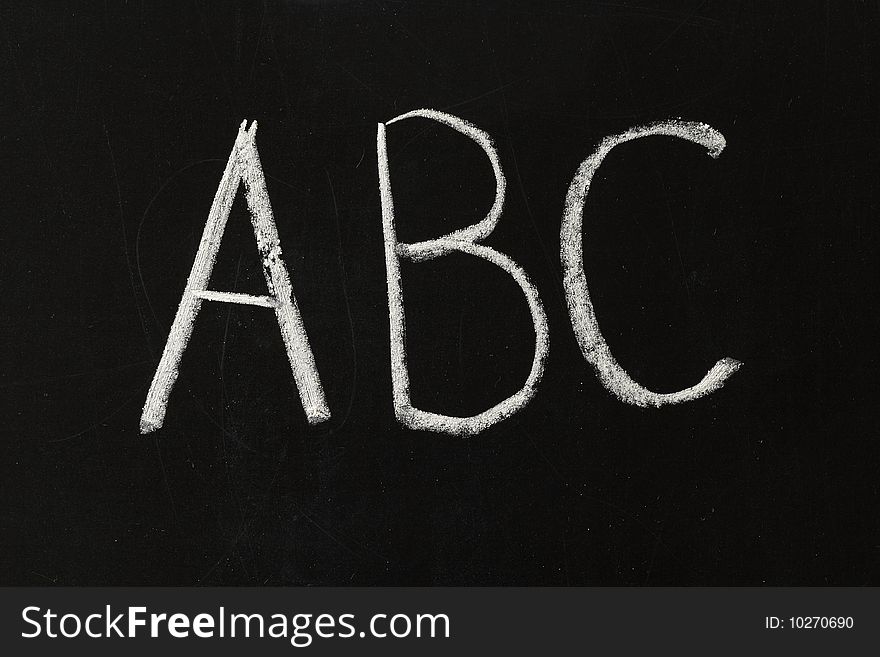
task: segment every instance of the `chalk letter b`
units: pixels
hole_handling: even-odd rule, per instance
[[[422,109],[406,113],[388,121],[388,125],[408,118],[419,117],[437,121],[469,137],[482,147],[491,162],[496,177],[496,194],[494,204],[485,218],[477,223],[435,239],[410,244],[397,242],[386,140],[386,124],[378,123],[377,148],[390,325],[391,368],[395,416],[404,426],[413,429],[434,431],[454,435],[473,435],[514,414],[531,400],[542,375],[549,344],[547,320],[539,295],[523,269],[507,256],[478,242],[490,234],[499,220],[503,206],[506,184],[497,154],[488,135],[473,125],[457,117],[434,110]],[[510,275],[522,289],[530,309],[535,331],[536,343],[531,370],[523,387],[516,393],[482,413],[467,417],[455,417],[425,411],[412,406],[405,340],[405,317],[400,275],[400,258],[415,262],[428,260],[447,254],[452,251],[466,253],[491,262]]]

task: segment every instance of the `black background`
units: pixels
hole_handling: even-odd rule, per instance
[[[500,2],[4,3],[0,15],[0,153],[2,157],[0,296],[0,584],[601,584],[877,584],[880,577],[877,392],[877,183],[877,3],[640,2]],[[459,438],[402,429],[393,419],[383,253],[375,151],[376,123],[420,106],[452,112],[493,135],[509,183],[505,213],[487,243],[522,264],[540,291],[550,322],[550,355],[538,395],[523,411],[476,437]],[[312,428],[305,421],[273,314],[267,309],[204,303],[160,432],[138,436],[139,415],[238,126],[243,119],[259,121],[258,142],[286,261],[334,418]],[[512,280],[487,262],[455,255],[403,267],[414,403],[449,415],[477,413],[517,390],[528,372],[534,340],[525,301]],[[669,392],[692,385],[723,355],[745,362],[723,389],[700,401],[651,411],[624,405],[604,390],[581,356],[566,313],[558,251],[563,199],[576,168],[604,136],[670,116],[709,123],[725,135],[729,146],[716,162],[694,144],[658,136],[617,147],[601,167],[585,204],[584,245],[587,276],[604,335],[622,366],[648,388]],[[479,220],[492,203],[492,171],[478,146],[437,123],[413,119],[388,128],[389,149],[400,240],[423,240]],[[260,293],[265,288],[241,191],[224,237],[211,288]]]

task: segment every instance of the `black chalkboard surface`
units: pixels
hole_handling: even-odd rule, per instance
[[[878,392],[877,3],[667,2],[292,2],[4,3],[0,11],[0,140],[2,193],[0,391],[0,584],[584,585],[855,585],[880,583]],[[492,137],[507,182],[504,211],[485,243],[527,271],[546,311],[550,350],[533,399],[516,413],[473,436],[405,428],[395,417],[376,126],[417,108],[459,116]],[[307,423],[274,312],[264,307],[206,301],[197,316],[160,429],[141,435],[141,412],[185,287],[212,203],[242,121],[259,123],[256,140],[287,270],[331,414],[327,422]],[[401,261],[412,405],[438,414],[473,416],[521,389],[533,360],[535,335],[524,296],[507,272],[464,252],[421,262]],[[722,388],[697,400],[651,409],[624,403],[608,391],[581,354],[567,306],[559,244],[566,194],[579,166],[607,136],[669,118],[708,124],[724,135],[727,148],[714,160],[701,146],[667,136],[647,137],[614,147],[596,173],[583,207],[583,267],[602,334],[619,365],[647,389],[670,393],[692,386],[722,357],[743,363]],[[421,242],[475,223],[488,213],[496,189],[492,169],[478,144],[435,120],[416,118],[386,125],[398,241]],[[234,200],[209,284],[214,291],[268,294],[243,188]]]

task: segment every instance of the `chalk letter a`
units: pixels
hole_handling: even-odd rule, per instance
[[[477,242],[488,236],[496,226],[502,211],[506,184],[497,154],[488,135],[473,125],[457,117],[434,110],[422,109],[406,113],[388,121],[389,125],[409,118],[420,117],[437,121],[474,140],[486,153],[494,170],[496,181],[496,194],[494,203],[486,217],[477,223],[435,239],[410,244],[397,242],[386,140],[386,124],[379,123],[377,130],[377,148],[390,324],[391,368],[395,416],[405,426],[412,429],[433,431],[455,435],[473,435],[514,414],[531,400],[542,375],[549,346],[547,319],[538,293],[523,269],[506,255]],[[532,316],[536,341],[532,366],[526,382],[518,392],[483,412],[470,417],[455,417],[425,411],[414,407],[411,402],[409,374],[406,356],[404,307],[400,274],[400,258],[415,262],[429,260],[453,251],[464,253],[489,261],[510,275],[522,289]]]
[[[179,364],[190,337],[203,300],[252,305],[272,308],[275,312],[300,398],[309,423],[314,424],[330,419],[330,414],[303,322],[293,293],[289,275],[282,258],[279,238],[255,141],[257,125],[255,120],[247,131],[245,120],[241,126],[211,207],[198,250],[162,355],[147,396],[140,422],[140,433],[149,433],[162,426],[170,393],[177,378]],[[265,297],[237,293],[210,291],[207,287],[237,190],[242,179],[245,185],[246,198],[269,292]]]

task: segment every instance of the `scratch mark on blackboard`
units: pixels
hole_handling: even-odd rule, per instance
[[[471,97],[440,108],[440,111],[446,111],[472,103],[505,90],[519,83],[519,81],[511,81],[500,85],[476,96]]]
[[[203,34],[208,44],[210,51],[213,56],[216,70],[225,89],[230,111],[235,113],[236,111],[232,90],[227,75],[227,67],[223,66],[211,36],[204,7],[202,2],[197,2],[198,11]]]
[[[24,386],[35,386],[58,381],[62,381],[77,378],[98,376],[105,373],[119,371],[152,363],[152,360],[142,360],[113,367],[103,368],[87,371],[48,377],[40,377],[32,379],[26,379],[11,381],[6,383],[0,384],[0,389]]]
[[[48,581],[54,584],[58,583],[58,579],[59,578],[55,577],[54,578],[39,572],[35,571],[32,570],[31,573]]]
[[[680,268],[682,282],[689,300],[692,296],[690,281],[683,260],[675,226],[675,221],[670,202],[670,198],[668,187],[660,170],[656,169],[657,178],[663,187],[665,204],[669,218],[670,230],[673,239]]]
[[[382,94],[357,76],[347,68],[337,62],[336,61],[336,66],[350,77],[365,89],[383,101],[388,102],[387,97]]]
[[[338,261],[340,273],[340,277],[347,317],[349,323],[353,368],[351,390],[348,407],[341,421],[334,431],[342,429],[350,415],[353,407],[357,386],[357,354],[354,325],[350,304],[344,260],[341,229],[341,223],[336,196],[329,170],[325,168],[325,172],[332,197],[337,237]]]
[[[664,39],[647,54],[647,58],[651,58],[685,26],[691,24],[691,21],[696,14],[702,9],[703,9],[706,3],[704,2],[698,5],[693,11],[683,17],[681,21],[676,26]]]
[[[128,397],[123,403],[108,414],[84,429],[75,433],[56,439],[47,440],[46,443],[57,443],[66,442],[75,439],[100,426],[115,416],[121,411],[134,399],[143,393],[139,390]]]
[[[144,316],[140,305],[134,280],[134,275],[129,251],[127,233],[125,222],[121,192],[116,164],[112,146],[106,124],[102,118],[102,123],[111,163],[116,191],[125,260],[134,302],[141,324],[148,353],[152,356],[152,350],[149,343],[149,336],[147,330]]]
[[[483,30],[488,52],[491,58],[495,76],[499,83],[498,91],[500,92],[501,107],[503,115],[506,135],[519,191],[534,235],[540,246],[542,255],[547,266],[552,269],[556,266],[550,255],[550,251],[542,237],[533,213],[521,173],[514,143],[511,133],[509,109],[506,97],[503,90],[514,83],[504,83],[499,67],[495,50],[489,44],[489,30],[484,26]],[[564,307],[564,292],[554,276],[554,283],[553,288],[561,305]]]
[[[181,174],[196,166],[213,162],[223,162],[218,158],[209,158],[187,164],[173,173],[165,181],[153,195],[149,201],[143,213],[137,229],[135,244],[135,262],[142,291],[155,325],[162,330],[166,330],[166,327],[161,324],[158,319],[150,299],[146,286],[141,266],[140,246],[142,237],[142,231],[148,216],[154,203],[169,185]]]
[[[261,13],[260,23],[249,75],[248,81],[250,84],[253,80],[264,32],[266,14],[267,12],[265,1],[263,4],[263,10]]]
[[[158,438],[154,437],[153,442],[155,448],[159,463],[163,479],[164,487],[169,500],[172,516],[172,517],[176,522],[177,518],[175,503],[164,462],[161,452],[161,447],[159,443]]]

